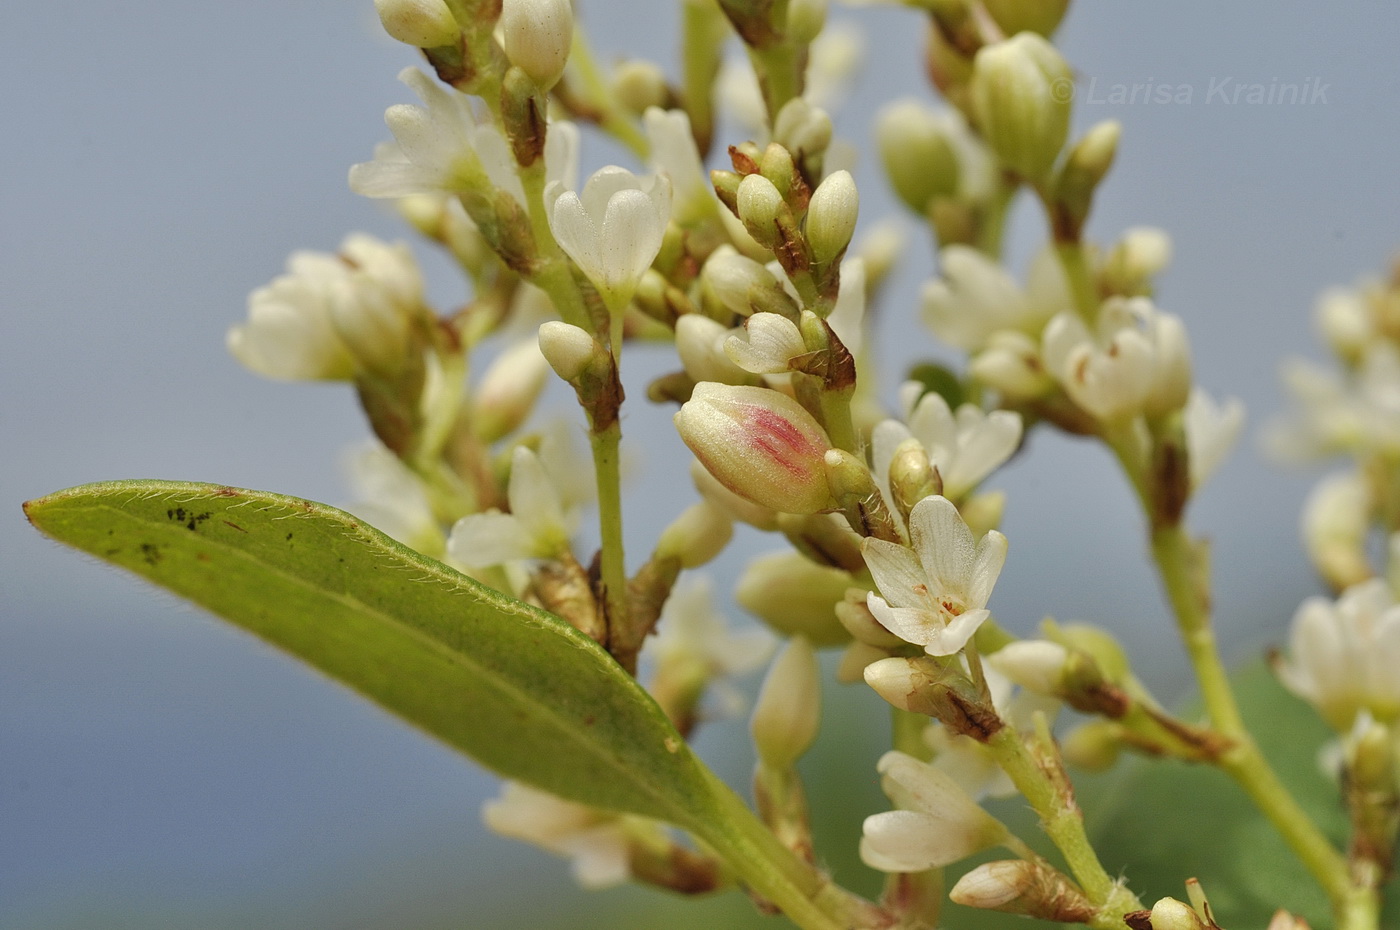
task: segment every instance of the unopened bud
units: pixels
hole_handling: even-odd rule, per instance
[[[763,531],[777,530],[779,515],[771,509],[752,502],[728,489],[706,470],[703,464],[697,460],[693,460],[690,467],[690,475],[695,488],[704,498],[717,506],[733,518]]]
[[[1073,75],[1058,51],[1040,35],[1025,31],[1004,41],[983,47],[976,54],[970,90],[972,104],[982,136],[1001,162],[1034,185],[1045,183],[1067,137],[1073,91]]]
[[[1150,227],[1136,227],[1126,230],[1104,260],[1100,272],[1102,286],[1107,293],[1125,296],[1150,296],[1153,291],[1153,280],[1169,264],[1171,257],[1171,240],[1164,231]]]
[[[876,141],[887,176],[896,193],[907,207],[921,216],[926,216],[932,199],[952,197],[959,190],[961,168],[945,123],[927,105],[912,99],[903,99],[884,107],[877,116]]]
[[[820,678],[816,655],[811,644],[800,635],[791,639],[774,660],[760,690],[751,721],[751,731],[759,758],[766,765],[779,769],[790,768],[807,750],[815,739],[820,723]]]
[[[845,450],[833,449],[826,454],[825,461],[829,487],[835,501],[853,530],[863,536],[870,536],[891,541],[899,539],[898,531],[869,470],[863,461]]]
[[[788,41],[803,45],[810,44],[821,32],[826,22],[827,0],[789,0],[787,11],[787,19],[785,37]]]
[[[1119,724],[1106,720],[1090,720],[1070,732],[1061,744],[1061,754],[1067,764],[1091,772],[1100,772],[1108,770],[1116,763],[1123,747],[1122,732]]]
[[[1059,923],[1085,923],[1097,912],[1094,905],[1068,878],[1047,864],[1023,860],[1005,860],[983,863],[964,875],[949,892],[950,900],[969,907],[1030,916]]]
[[[1006,495],[1004,491],[989,491],[976,494],[960,505],[959,512],[976,537],[980,538],[990,531],[1000,528],[1005,511]]]
[[[688,314],[677,319],[675,332],[677,353],[688,376],[696,382],[710,381],[726,384],[756,384],[757,379],[728,356],[723,347],[731,331],[721,323],[698,314]]]
[[[1121,133],[1121,124],[1115,120],[1105,120],[1093,126],[1078,143],[1073,146],[1056,181],[1055,198],[1059,213],[1057,233],[1064,239],[1077,240],[1091,209],[1095,191],[1113,163]]]
[[[805,234],[815,262],[821,266],[839,258],[849,245],[857,222],[859,201],[854,180],[848,171],[842,170],[834,173],[823,180],[812,195],[805,223]]]
[[[544,385],[548,367],[537,342],[530,340],[523,340],[500,354],[487,369],[473,398],[472,428],[478,438],[487,443],[496,441],[519,427],[532,410]]]
[[[745,228],[755,240],[770,249],[779,243],[778,217],[784,206],[782,194],[772,181],[762,175],[755,174],[744,177],[737,187],[736,211]]]
[[[1064,673],[1070,652],[1063,646],[1046,640],[1023,640],[1011,643],[987,657],[987,662],[1013,682],[1034,693],[1049,696],[1058,696],[1061,690]]]
[[[832,142],[833,128],[830,116],[823,109],[814,106],[803,97],[795,97],[781,108],[774,123],[773,140],[804,161],[812,156],[824,153]]]
[[[1190,398],[1192,382],[1192,361],[1186,330],[1183,321],[1174,314],[1157,312],[1151,316],[1150,321],[1154,346],[1150,388],[1144,403],[1144,412],[1150,417],[1157,417],[1182,409]]]
[[[1208,926],[1189,905],[1170,897],[1165,897],[1157,901],[1151,909],[1150,926],[1153,930],[1209,930]]]
[[[612,89],[619,102],[632,114],[641,115],[650,107],[665,107],[670,94],[665,75],[661,68],[653,62],[642,60],[631,60],[620,63],[615,69],[612,76]]]
[[[881,625],[868,608],[867,601],[868,592],[862,588],[848,588],[842,600],[834,606],[837,618],[854,639],[860,643],[885,649],[901,648],[907,645],[904,641]]]
[[[927,452],[918,440],[911,437],[904,440],[896,447],[889,469],[888,480],[896,508],[906,521],[913,506],[926,497],[943,494],[943,483],[941,477],[930,461]]]
[[[735,593],[736,601],[774,630],[785,635],[805,637],[819,648],[847,643],[849,636],[836,614],[836,608],[853,582],[850,574],[841,570],[815,564],[796,552],[779,552],[758,557],[749,563],[739,581]]]
[[[814,513],[825,509],[833,503],[826,478],[825,453],[832,447],[823,429],[803,407],[790,397],[770,389],[748,386],[732,386],[705,382],[697,385],[690,399],[673,418],[681,437],[711,474],[734,493],[774,510],[790,513]]]
[[[579,327],[559,321],[549,321],[540,326],[538,334],[540,351],[551,367],[562,380],[573,384],[591,368],[603,350],[589,333]]]
[[[1131,671],[1129,660],[1121,645],[1113,635],[1105,630],[1087,623],[1069,623],[1061,625],[1047,617],[1041,625],[1045,637],[1072,650],[1082,652],[1092,657],[1106,680],[1118,684],[1126,683]]]
[[[1031,31],[1047,37],[1053,33],[1065,15],[1070,0],[983,0],[983,6],[996,22],[1003,34],[1010,35],[1025,31]]]
[[[720,507],[710,501],[702,501],[686,509],[662,532],[656,548],[657,557],[675,557],[683,569],[692,569],[708,563],[722,551],[732,538],[732,521]]]
[[[991,335],[986,347],[972,359],[969,367],[971,375],[978,381],[997,391],[1005,398],[1012,401],[1030,400],[1041,397],[1055,388],[1055,382],[1045,368],[1037,342],[1025,333],[1012,330],[998,330]]]
[[[942,664],[938,659],[927,656],[909,658],[893,657],[871,663],[863,670],[866,683],[889,703],[898,708],[938,719],[954,733],[970,736],[979,742],[986,742],[1005,726],[994,708],[983,700],[978,690],[959,669]]]
[[[745,317],[755,312],[776,312],[790,318],[797,318],[797,307],[771,271],[757,261],[739,254],[733,247],[725,245],[719,248],[707,259],[701,274],[702,283],[727,311]]]
[[[503,0],[499,22],[506,54],[511,64],[522,69],[535,83],[542,92],[551,89],[563,75],[572,42],[574,26],[572,0]]]
[[[759,173],[773,183],[775,187],[785,199],[790,196],[803,182],[792,152],[774,141],[765,147],[758,162]]]
[[[460,27],[444,0],[375,0],[375,7],[385,31],[396,40],[418,48],[434,48],[454,44],[459,40],[461,33]]]

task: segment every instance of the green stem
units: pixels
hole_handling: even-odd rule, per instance
[[[1042,827],[1063,856],[1072,873],[1090,900],[1096,905],[1113,909],[1120,915],[1140,907],[1138,900],[1110,876],[1099,860],[1088,838],[1080,811],[1066,787],[1056,782],[1035,759],[1014,727],[1004,726],[987,742],[999,764],[1038,814]]]
[[[1055,242],[1056,252],[1065,275],[1077,311],[1086,324],[1092,327],[1096,320],[1099,304],[1092,279],[1085,250],[1081,241]]]
[[[1007,181],[1004,177],[996,181],[996,186],[988,204],[988,210],[978,231],[976,243],[977,248],[990,258],[1000,261],[1002,254],[1005,222],[1009,207],[1019,188],[1016,183]]]
[[[801,94],[802,76],[800,65],[801,53],[799,47],[786,41],[779,41],[765,48],[749,47],[750,60],[758,77],[764,100],[770,129],[774,124],[781,107]]]
[[[1217,764],[1242,787],[1324,889],[1339,915],[1339,927],[1345,914],[1354,914],[1347,926],[1373,929],[1377,924],[1360,922],[1368,910],[1365,889],[1353,887],[1345,858],[1321,832],[1276,775],[1245,726],[1218,648],[1207,607],[1208,594],[1200,580],[1204,577],[1204,567],[1198,564],[1196,547],[1179,524],[1157,528],[1152,535],[1152,551],[1184,643],[1198,679],[1206,708],[1213,727],[1234,744],[1217,759]]]
[[[627,580],[624,554],[620,467],[620,451],[621,431],[620,422],[615,418],[610,425],[600,431],[590,432],[590,440],[596,473],[601,543],[601,574],[609,629],[625,629],[627,621]]]
[[[748,887],[775,905],[786,917],[803,930],[847,930],[851,928],[887,925],[882,912],[875,906],[843,889],[784,847],[733,791],[710,774],[719,810],[700,827],[694,828],[697,834],[721,856]]]

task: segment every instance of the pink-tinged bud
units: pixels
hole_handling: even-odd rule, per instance
[[[701,382],[674,418],[679,434],[707,470],[725,487],[748,500],[781,512],[803,514],[820,512],[832,505],[823,456],[832,444],[816,420],[793,399],[772,389]]]

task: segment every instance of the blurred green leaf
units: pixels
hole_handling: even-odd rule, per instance
[[[1172,761],[1135,759],[1106,776],[1087,781],[1080,795],[1095,845],[1110,872],[1121,868],[1134,891],[1149,905],[1164,895],[1185,900],[1184,880],[1194,876],[1202,882],[1218,921],[1226,928],[1265,927],[1276,908],[1285,908],[1306,918],[1314,927],[1331,926],[1332,920],[1325,895],[1244,793],[1216,769]],[[1246,722],[1281,778],[1315,822],[1343,849],[1348,832],[1347,816],[1340,801],[1338,787],[1319,769],[1318,751],[1333,735],[1309,707],[1285,691],[1261,662],[1241,669],[1233,678]],[[1383,926],[1400,926],[1400,882],[1389,884]]]
[[[597,645],[558,618],[501,594],[397,543],[357,518],[321,504],[275,494],[193,483],[125,481],[75,487],[25,504],[26,515],[40,531],[178,593],[291,654],[499,773],[583,803],[655,817],[689,827],[708,818],[714,801],[712,781],[648,694]]]

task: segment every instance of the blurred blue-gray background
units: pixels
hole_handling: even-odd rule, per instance
[[[23,522],[19,502],[59,488],[106,478],[155,477],[214,481],[337,502],[348,499],[337,462],[365,431],[344,387],[274,385],[241,370],[222,349],[225,329],[243,316],[246,292],[276,275],[292,249],[333,249],[350,229],[403,236],[391,214],[346,190],[345,171],[384,137],[383,108],[411,97],[393,78],[414,53],[380,36],[370,0],[57,2],[12,4],[0,36],[0,455],[0,918],[3,928],[652,926],[659,895],[626,891],[582,899],[558,861],[485,833],[476,812],[495,780],[366,704],[198,611],[42,539]],[[1125,124],[1118,164],[1102,192],[1091,232],[1103,240],[1136,223],[1166,227],[1177,246],[1159,298],[1190,325],[1199,380],[1215,394],[1244,398],[1254,427],[1281,407],[1274,367],[1282,354],[1317,355],[1309,313],[1318,290],[1382,268],[1400,241],[1397,176],[1400,10],[1384,1],[1218,5],[1197,0],[1173,4],[1082,4],[1072,9],[1060,41],[1082,78],[1076,127],[1112,116]],[[1184,693],[1188,678],[1142,551],[1140,526],[1125,488],[1100,449],[1047,436],[994,482],[1008,491],[1011,556],[992,605],[1005,624],[1027,631],[1043,614],[1108,623],[1129,643],[1148,680],[1168,697]],[[1214,539],[1221,635],[1239,657],[1278,637],[1298,600],[1315,589],[1295,533],[1299,499],[1312,477],[1271,468],[1246,440],[1196,504],[1193,523]],[[922,89],[918,16],[907,9],[832,10],[866,27],[868,66],[838,118],[840,132],[868,147],[869,117],[882,100]],[[640,490],[628,502],[636,551],[691,497],[665,411],[638,405],[625,426],[640,443]],[[580,0],[581,15],[606,62],[630,50],[670,58],[676,14],[667,3]],[[932,269],[927,237],[916,232],[885,318],[890,388],[907,360],[934,349],[913,321],[915,287]],[[1277,81],[1325,88],[1306,105],[1227,104],[1212,88]],[[859,788],[815,787],[818,797],[870,796],[876,741],[847,747],[829,733],[824,758],[846,760]],[[701,743],[725,774],[741,783],[750,764],[733,723]],[[1190,87],[1188,103],[1109,103],[1113,84]],[[864,222],[895,211],[868,153],[859,167]],[[461,285],[424,249],[440,307],[462,300]],[[1012,251],[1024,260],[1042,233],[1032,210],[1018,212]],[[543,898],[558,898],[568,918],[537,909]],[[617,156],[595,144],[584,169]],[[589,918],[581,901],[611,913]]]

